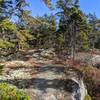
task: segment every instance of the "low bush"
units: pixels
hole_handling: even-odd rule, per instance
[[[6,83],[0,83],[0,100],[30,100],[29,96],[25,95],[27,94],[22,91],[17,89],[18,88],[14,86]]]
[[[99,79],[100,75],[100,71],[98,69],[91,66],[89,66],[81,68],[82,73],[83,71],[84,79],[85,84],[86,82],[87,89],[89,93],[89,94],[92,98],[97,97],[98,97],[98,95],[100,87]],[[93,99],[96,100],[98,99]],[[100,95],[99,94],[99,96],[100,96]],[[86,98],[86,100],[87,100],[87,99]]]

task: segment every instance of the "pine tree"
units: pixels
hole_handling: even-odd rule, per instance
[[[63,33],[64,41],[66,42],[64,43],[66,47],[68,47],[72,57],[74,60],[76,49],[77,48],[79,48],[80,44],[83,49],[83,47],[88,48],[88,34],[90,30],[90,28],[87,22],[87,20],[83,13],[79,8],[78,1],[72,0],[73,1],[67,0],[68,1],[64,0],[58,0],[57,5],[57,6],[60,10],[60,12],[58,12],[58,14],[60,17],[60,27],[59,27],[61,31],[59,31]],[[79,39],[81,40],[83,41],[79,41]]]
[[[88,16],[88,20],[90,25],[92,29],[92,30],[89,36],[90,40],[90,44],[92,48],[99,48],[100,46],[99,47],[100,42],[99,44],[100,34],[100,19],[98,19],[96,15],[95,16],[95,12],[94,14],[89,14]]]

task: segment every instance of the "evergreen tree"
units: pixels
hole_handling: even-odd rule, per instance
[[[0,3],[0,22],[1,20],[0,27],[0,41],[1,39],[0,47],[3,48],[14,47],[18,42],[19,44],[20,39],[19,41],[18,38],[19,40],[18,35],[17,33],[21,33],[20,32],[16,24],[15,24],[10,20],[12,20],[12,16],[18,16],[16,17],[20,18],[20,20],[22,19],[23,15],[24,8],[26,7],[26,2],[23,0],[1,0]]]
[[[78,1],[76,0],[77,1],[73,0],[58,0],[57,5],[57,6],[60,10],[60,12],[58,12],[58,14],[60,17],[60,22],[59,27],[60,25],[59,29],[61,34],[62,33],[63,34],[63,38],[65,43],[64,43],[66,47],[68,47],[73,59],[74,59],[75,55],[76,48],[81,48],[78,46],[82,46],[80,47],[85,48],[83,47],[88,48],[88,35],[90,28],[87,22],[87,20],[83,13],[79,8]]]
[[[95,16],[95,12],[94,14],[89,14],[88,16],[88,20],[90,25],[92,29],[92,30],[89,36],[90,42],[90,46],[91,44],[92,48],[99,48],[100,46],[99,47],[100,42],[99,44],[100,36],[100,19],[98,19],[96,15]]]
[[[52,15],[48,16],[50,15],[45,14],[45,15],[40,17],[38,16],[34,19],[33,17],[33,21],[31,17],[31,22],[32,20],[33,24],[32,26],[32,22],[30,26],[31,34],[32,34],[34,38],[32,39],[34,40],[30,42],[32,43],[33,42],[34,45],[35,43],[35,46],[39,47],[43,47],[48,48],[49,47],[53,47],[54,39],[54,33],[56,30],[56,20],[54,16]],[[35,19],[36,23],[34,23],[34,21]]]

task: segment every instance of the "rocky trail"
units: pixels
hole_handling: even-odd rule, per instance
[[[62,66],[52,65],[43,65],[39,67],[37,67],[23,68],[23,67],[11,69],[10,68],[9,73],[6,73],[2,76],[0,76],[0,81],[3,82],[7,82],[11,84],[15,85],[20,89],[22,89],[26,91],[27,93],[31,98],[31,100],[82,100],[77,98],[80,98],[80,93],[78,93],[79,86],[77,82],[73,81],[72,78],[77,77],[75,73],[75,72],[72,71],[71,73],[72,74],[67,76],[67,81],[66,79],[66,75],[64,71],[66,67]]]
[[[46,60],[44,56],[44,58],[40,57],[40,53],[39,55],[39,59],[36,58],[38,58],[38,54],[34,53],[34,57],[30,58],[32,59],[28,61],[9,61],[5,63],[5,66],[3,70],[3,73],[4,74],[0,75],[0,82],[6,82],[12,84],[16,86],[20,89],[22,89],[30,96],[31,100],[84,100],[85,95],[87,95],[87,91],[83,81],[81,73],[77,70],[73,68],[67,66],[57,64],[53,64],[51,59],[47,60],[47,57]],[[35,64],[34,62],[36,59],[37,63],[38,66],[34,65]],[[29,56],[29,57],[32,56],[31,52]],[[52,54],[49,54],[49,58],[51,55]],[[46,57],[48,56],[47,54]]]
[[[18,68],[10,69],[9,73],[3,74],[5,75],[0,77],[1,81],[6,82],[8,82],[17,86],[18,88],[23,89],[28,93],[29,96],[30,94],[31,100],[66,100],[65,97],[67,97],[67,99],[69,95],[69,98],[68,100],[70,100],[71,96],[70,96],[71,94],[70,93],[66,93],[64,89],[64,84],[65,83],[61,82],[61,78],[62,80],[64,76],[64,67],[57,66],[46,65],[36,68]],[[31,73],[35,71],[37,73],[33,74],[35,73]]]

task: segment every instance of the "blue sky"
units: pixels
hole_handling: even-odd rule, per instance
[[[94,11],[96,15],[98,15],[96,16],[100,18],[100,0],[80,0],[80,4],[81,10],[87,14],[90,13],[94,13]],[[30,4],[30,8],[29,8],[32,12],[32,14],[33,16],[42,15],[46,13],[50,13],[53,11],[51,11],[46,7],[42,1],[43,0],[25,0],[28,1]],[[54,2],[55,0],[52,1]]]

